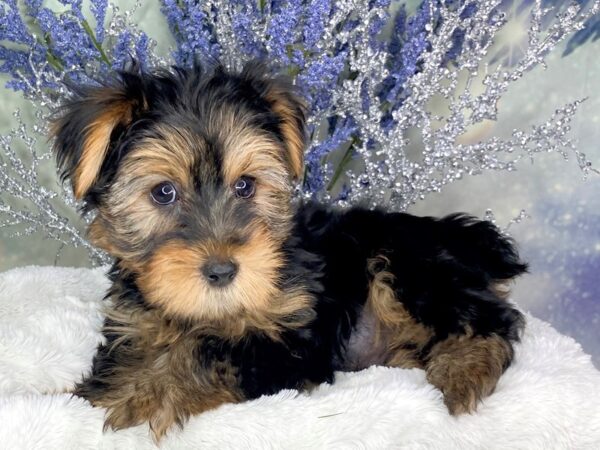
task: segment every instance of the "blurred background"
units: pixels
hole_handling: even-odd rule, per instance
[[[550,323],[561,332],[577,340],[600,369],[600,287],[597,281],[600,276],[600,175],[591,175],[585,181],[575,160],[565,161],[557,154],[541,154],[531,163],[523,160],[515,172],[486,173],[476,177],[469,177],[447,186],[442,193],[432,195],[412,207],[409,212],[420,215],[441,215],[457,211],[464,211],[482,218],[488,208],[492,210],[499,226],[503,227],[523,209],[530,218],[511,226],[509,232],[517,242],[524,259],[530,263],[530,273],[516,282],[513,297],[521,308]],[[488,122],[470,131],[464,140],[474,142],[491,136],[508,137],[514,128],[525,128],[548,118],[555,109],[575,100],[586,98],[573,122],[572,133],[579,147],[596,166],[600,168],[600,40],[582,45],[567,56],[563,56],[564,46],[555,50],[547,59],[548,69],[537,68],[511,87],[499,105],[500,114],[497,122]],[[58,245],[41,237],[11,238],[6,230],[0,229],[0,271],[25,265],[89,266],[88,254],[84,251],[66,249],[60,259],[56,260]],[[172,43],[157,1],[143,2],[135,17],[141,28],[158,42],[158,52],[166,55]],[[4,88],[7,78],[0,76],[0,133],[4,134],[16,125],[12,112],[19,107],[25,123],[34,123],[32,106],[18,94]],[[508,49],[508,56],[518,57],[526,38],[527,22],[516,12],[509,25],[501,32],[499,44]],[[45,177],[56,178],[53,164],[47,164]],[[119,0],[118,5],[125,8],[133,2]],[[415,1],[408,1],[409,9],[415,5]]]

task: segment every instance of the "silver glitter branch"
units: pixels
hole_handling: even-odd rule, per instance
[[[531,217],[525,210],[521,210],[518,215],[509,220],[509,221],[505,226],[500,228],[500,231],[505,235],[510,236],[510,230],[513,225],[516,225]],[[484,219],[498,226],[496,217],[491,209],[487,209],[484,215]]]
[[[220,44],[221,48],[221,61],[229,70],[240,70],[248,59],[246,55],[240,51],[240,47],[235,37],[236,35],[233,27],[233,23],[236,6],[234,2],[209,0],[202,2],[202,8],[204,12],[214,25],[214,30],[217,40]],[[264,32],[259,35],[264,37]]]
[[[68,192],[58,192],[45,186],[39,175],[40,164],[52,158],[51,152],[37,154],[37,136],[44,136],[45,129],[36,127],[30,131],[23,122],[18,110],[14,115],[18,126],[7,135],[0,136],[0,170],[3,175],[0,179],[0,191],[3,195],[0,199],[0,228],[9,228],[12,237],[27,236],[37,232],[43,233],[45,237],[57,241],[61,249],[65,247],[83,248],[87,250],[93,263],[98,264],[107,263],[108,259],[106,255],[91,245],[84,237],[77,226],[56,206],[57,199],[69,206],[75,206],[72,198]],[[28,165],[15,149],[19,140],[29,155],[30,162]]]
[[[384,206],[402,211],[432,192],[438,192],[446,185],[468,175],[476,175],[489,170],[515,170],[517,163],[524,157],[543,152],[558,152],[566,158],[573,153],[584,175],[595,171],[583,153],[577,151],[568,137],[571,121],[580,102],[575,102],[557,110],[548,121],[527,131],[514,130],[511,139],[504,140],[496,138],[470,145],[459,144],[460,138],[473,126],[486,120],[497,121],[498,103],[511,84],[523,77],[528,70],[544,63],[545,56],[570,34],[582,28],[586,20],[600,11],[600,1],[596,1],[586,12],[575,3],[556,13],[551,25],[544,30],[542,23],[553,10],[542,8],[540,0],[535,2],[532,11],[526,52],[518,64],[509,68],[498,65],[491,69],[488,62],[495,35],[506,22],[506,17],[498,8],[500,0],[485,0],[477,3],[476,13],[468,17],[461,8],[456,11],[430,3],[431,17],[441,17],[436,27],[433,22],[427,28],[431,49],[422,55],[422,69],[408,80],[404,88],[409,94],[400,108],[392,113],[397,125],[389,132],[380,127],[384,106],[378,102],[375,90],[387,74],[384,55],[365,46],[363,40],[354,40],[350,54],[350,68],[360,73],[355,80],[346,80],[334,94],[335,104],[331,110],[352,115],[359,123],[361,142],[351,149],[363,168],[349,170],[345,181],[351,190],[360,191],[362,195],[336,200],[343,205],[366,201],[370,206]],[[462,51],[457,60],[457,68],[445,67],[444,58],[451,47],[455,30],[466,30]],[[447,103],[447,113],[434,111],[431,105],[441,98]],[[361,92],[366,87],[371,103],[367,111],[362,107]],[[336,201],[331,195],[324,195],[325,200]],[[483,91],[474,95],[475,88]],[[357,2],[347,2],[355,7]]]

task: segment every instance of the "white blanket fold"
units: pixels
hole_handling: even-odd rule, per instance
[[[309,395],[289,391],[237,405],[227,405],[191,419],[182,430],[171,431],[161,444],[162,449],[238,448],[327,449],[397,448],[450,449],[600,449],[600,374],[575,341],[558,333],[546,323],[528,315],[528,324],[521,344],[516,347],[516,360],[500,380],[495,393],[481,404],[477,413],[456,418],[449,416],[438,391],[426,382],[423,371],[375,367],[356,373],[338,373],[334,385],[323,385]],[[114,432],[102,432],[104,411],[67,392],[89,369],[96,346],[102,340],[99,331],[102,321],[100,306],[108,283],[101,270],[27,267],[0,274],[0,449],[155,449],[146,426]]]

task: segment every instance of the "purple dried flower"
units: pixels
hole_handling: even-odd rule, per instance
[[[142,69],[146,69],[148,65],[148,56],[149,44],[150,42],[148,36],[143,32],[139,37],[137,41],[134,46],[135,50],[135,57]]]
[[[78,18],[83,20],[84,19],[82,11],[82,0],[59,0],[61,4],[66,5],[64,6],[69,6],[72,13]]]
[[[386,47],[386,43],[380,39],[380,34],[383,29],[389,18],[389,14],[385,13],[387,14],[378,15],[372,23],[368,32],[369,36],[369,41],[372,48],[378,50],[382,50]],[[379,0],[371,2],[371,7],[387,10],[390,4],[390,0]]]
[[[444,64],[454,61],[460,56],[463,51],[463,47],[466,30],[462,28],[457,28],[452,35],[452,45],[446,54],[443,63]],[[474,1],[465,6],[460,16],[463,20],[472,16],[477,12],[477,5]],[[456,7],[462,7],[464,0],[456,2]]]
[[[43,0],[25,0],[24,3],[26,5],[27,11],[30,16],[34,16],[39,10],[43,5]]]
[[[313,147],[307,152],[306,159],[307,172],[304,181],[305,187],[311,192],[315,194],[321,191],[324,187],[325,177],[323,166],[323,159],[332,152],[348,142],[351,137],[356,131],[356,125],[351,118],[347,118],[343,122],[336,126],[330,134],[329,138],[321,143]]]
[[[254,23],[256,19],[256,12],[254,11],[255,7],[247,7],[247,5],[243,5],[239,13],[234,16],[232,20],[232,25],[238,42],[243,52],[247,55],[253,58],[259,58],[265,55],[264,49],[260,44],[252,29]]]
[[[64,66],[81,66],[82,62],[99,59],[100,55],[99,51],[95,47],[90,37],[82,27],[79,21],[71,16],[64,14],[57,18],[52,11],[47,8],[42,8],[36,17],[36,21],[46,36],[48,46],[54,56],[59,59]]]
[[[309,63],[303,72],[298,75],[297,82],[307,97],[311,104],[311,110],[314,112],[324,109],[329,105],[333,88],[337,85],[337,81],[345,66],[345,62],[347,58],[346,52],[341,52],[333,57],[326,55]]]
[[[0,72],[12,74],[13,78],[6,83],[6,86],[17,91],[21,90],[23,91],[27,90],[25,83],[16,77],[16,72],[21,70],[23,67],[27,67],[28,63],[28,53],[21,51],[17,51],[0,46],[0,59],[2,63],[0,66]]]
[[[119,35],[116,43],[112,50],[112,69],[117,70],[121,70],[134,60],[139,64],[142,69],[146,69],[148,65],[148,53],[150,40],[146,34],[142,33],[138,36],[128,30],[125,30]]]
[[[431,21],[429,4],[425,0],[414,15],[408,19],[404,8],[399,9],[394,19],[394,27],[393,36],[388,45],[389,58],[388,63],[390,74],[384,81],[379,92],[379,97],[397,108],[402,102],[401,94],[406,81],[417,72],[422,55],[428,49],[426,26]],[[390,116],[384,120],[388,129],[393,125]]]
[[[112,68],[116,70],[121,70],[128,63],[133,59],[133,54],[132,50],[134,37],[132,33],[126,30],[120,34],[114,47],[112,53],[113,59],[112,64]]]
[[[290,59],[290,63],[293,67],[296,70],[300,71],[304,69],[305,67],[306,60],[304,54],[301,50],[294,50],[291,52]]]
[[[305,26],[303,31],[304,45],[307,51],[315,50],[315,46],[323,34],[326,21],[330,16],[332,11],[331,4],[331,0],[310,0],[306,7],[306,11]]]
[[[16,0],[5,0],[0,6],[0,41],[5,41],[24,44],[31,45],[34,41],[23,21],[20,15]]]
[[[91,2],[90,8],[96,22],[96,27],[95,32],[97,41],[101,43],[104,39],[105,33],[105,29],[104,24],[106,17],[106,12],[108,4],[108,0],[95,0]]]
[[[212,33],[212,25],[210,20],[202,9],[201,2],[193,0],[161,0],[163,5],[161,10],[166,17],[170,28],[176,40],[178,47],[174,54],[174,57],[177,64],[187,66],[193,64],[196,58],[205,59],[218,59],[220,52],[220,47],[216,42]]]
[[[288,52],[295,41],[297,33],[297,27],[300,22],[303,9],[302,0],[289,0],[277,5],[272,16],[267,30],[268,40],[268,49],[271,57],[284,66],[289,64]]]

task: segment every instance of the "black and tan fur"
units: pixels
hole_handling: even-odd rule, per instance
[[[356,208],[341,212],[311,202],[293,204],[292,185],[302,174],[305,139],[303,103],[285,80],[269,77],[262,66],[254,64],[235,74],[221,69],[179,69],[149,74],[132,69],[101,86],[84,88],[58,113],[53,125],[58,163],[78,198],[98,214],[88,230],[91,241],[115,257],[104,332],[107,342],[99,348],[91,371],[74,392],[107,410],[106,425],[116,429],[148,422],[157,441],[175,424],[182,425],[189,417],[228,402],[239,402],[288,388],[307,389],[321,382],[333,382],[335,370],[358,370],[374,364],[425,369],[429,381],[443,392],[450,413],[472,412],[480,400],[491,393],[513,356],[512,343],[518,340],[523,316],[501,297],[505,283],[525,270],[510,242],[491,225],[459,214],[440,219]],[[215,286],[205,270],[223,262],[235,268],[224,286]],[[178,194],[171,204],[157,204],[153,191],[166,181]],[[236,194],[239,180],[251,180],[256,188],[247,199]]]

